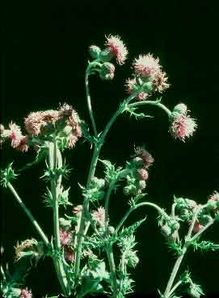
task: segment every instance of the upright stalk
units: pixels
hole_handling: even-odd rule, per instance
[[[100,152],[105,140],[107,134],[117,118],[123,111],[123,109],[121,105],[118,109],[114,114],[107,124],[104,130],[97,141],[96,142],[94,146],[94,150],[89,170],[87,181],[87,187],[88,187],[92,178],[94,177],[98,160]],[[83,204],[83,208],[79,221],[79,228],[78,233],[76,236],[76,242],[75,263],[75,275],[77,279],[79,274],[80,268],[80,264],[82,248],[83,238],[85,234],[84,231],[86,224],[86,215],[89,209],[89,200],[85,199]],[[93,115],[92,110],[91,108],[90,110],[90,98],[88,86],[87,84],[86,90],[88,107],[91,116],[92,114]],[[127,102],[130,102],[135,96],[133,95],[128,97]],[[88,83],[88,75],[86,71],[86,83]],[[92,119],[94,117],[93,116],[90,118]]]
[[[57,146],[55,138],[54,137],[54,141],[49,144],[49,169],[53,172],[53,176],[51,179],[51,191],[53,199],[53,214],[54,236],[54,244],[55,252],[57,252],[53,257],[53,259],[57,274],[63,293],[67,297],[70,293],[70,284],[69,286],[64,266],[64,264],[62,261],[62,255],[60,239],[59,214],[59,206],[58,197],[60,192],[61,182],[61,175],[57,176],[57,168],[62,168],[62,161],[61,154]]]

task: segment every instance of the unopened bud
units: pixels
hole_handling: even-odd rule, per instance
[[[106,63],[103,63],[101,69],[99,73],[100,74],[100,78],[104,80],[112,80],[114,77],[115,67],[112,63],[108,62],[104,62]]]
[[[0,125],[0,135],[2,135],[4,131],[4,127],[1,123]]]
[[[174,107],[173,112],[173,113],[184,114],[184,116],[187,112],[187,106],[183,103],[179,103],[181,104],[178,104]]]
[[[146,188],[146,184],[145,180],[140,180],[139,183],[139,189],[142,190]]]
[[[138,176],[140,180],[147,180],[149,175],[148,176],[148,171],[143,168],[139,169],[138,169],[137,173],[138,171]]]
[[[98,46],[94,45],[91,45],[89,48],[89,52],[90,56],[94,59],[98,59],[101,52],[101,50]]]

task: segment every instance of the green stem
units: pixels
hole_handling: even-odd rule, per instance
[[[54,242],[55,250],[59,253],[53,257],[54,264],[61,287],[64,295],[67,296],[70,294],[70,288],[61,256],[59,255],[61,252],[60,234],[59,219],[59,209],[58,196],[60,192],[61,182],[61,176],[59,176],[57,180],[56,173],[53,178],[51,180],[51,191],[53,198],[54,205],[53,206],[53,213],[54,235]],[[56,140],[54,140],[54,142],[49,144],[49,165],[50,169],[56,172],[56,169],[62,167],[62,163],[61,154],[57,147]]]
[[[110,243],[106,249],[107,256],[109,264],[111,275],[112,281],[112,285],[113,293],[112,297],[117,297],[117,287],[116,274],[116,270],[114,258],[113,253],[112,246]]]
[[[89,65],[88,65],[85,76],[85,85],[86,95],[87,103],[89,114],[91,121],[93,129],[94,135],[96,137],[97,137],[97,133],[96,124],[94,118],[92,107],[91,100],[91,98],[89,90]]]
[[[177,259],[172,270],[168,283],[164,293],[164,297],[166,298],[170,297],[170,293],[174,292],[171,289],[177,274],[184,257],[186,253],[187,249],[188,248],[184,246],[182,250],[182,253]]]
[[[121,104],[114,114],[108,122],[104,130],[100,136],[99,139],[95,145],[93,154],[89,170],[87,182],[87,187],[89,186],[90,182],[93,177],[95,173],[98,160],[100,152],[105,140],[106,136],[108,133],[110,129],[119,115],[124,112],[124,108]],[[83,238],[85,234],[84,233],[85,224],[86,220],[86,213],[88,212],[89,208],[89,202],[88,200],[84,200],[83,207],[79,221],[79,230],[77,235],[76,236],[76,244],[75,265],[75,275],[77,279],[80,269],[80,264],[82,248]],[[129,103],[136,95],[137,94],[134,94],[130,96],[122,103]],[[87,90],[89,96],[89,91],[87,88]]]
[[[156,106],[160,108],[166,112],[169,117],[171,116],[171,112],[166,106],[162,104],[158,101],[150,101],[146,100],[146,101],[137,102],[129,104],[130,107],[136,107],[146,105],[151,105]]]
[[[171,294],[175,292],[175,291],[182,283],[182,282],[180,279],[172,288],[170,292],[169,291],[169,296],[171,296]]]
[[[114,182],[111,182],[107,191],[105,199],[105,207],[104,205],[105,213],[105,227],[106,229],[109,222],[109,203],[110,197],[115,185],[116,181],[112,181]]]
[[[133,211],[140,207],[145,206],[149,206],[155,208],[158,212],[160,214],[167,218],[169,218],[168,214],[161,208],[157,205],[153,203],[149,202],[142,202],[130,207],[128,211],[125,214],[119,223],[115,231],[117,233],[120,229],[126,220]]]
[[[45,245],[49,246],[49,241],[47,237],[43,231],[40,226],[35,219],[30,211],[23,202],[19,195],[18,194],[15,189],[10,182],[7,185],[10,190],[19,204],[26,214],[30,220],[41,237]]]

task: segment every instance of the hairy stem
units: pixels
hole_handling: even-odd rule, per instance
[[[15,189],[10,182],[7,185],[10,190],[14,196],[16,200],[24,211],[34,226],[38,233],[42,239],[45,245],[49,246],[49,241],[47,237],[38,223],[30,211],[23,202],[19,195],[18,194]]]

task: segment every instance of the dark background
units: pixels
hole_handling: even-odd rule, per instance
[[[91,91],[97,124],[100,131],[118,105],[119,101],[125,96],[124,85],[125,79],[131,75],[131,63],[136,55],[150,52],[159,57],[162,64],[168,75],[171,86],[163,98],[164,103],[171,109],[179,102],[184,102],[188,105],[193,117],[197,119],[198,129],[194,136],[184,143],[173,140],[168,132],[168,123],[166,115],[156,109],[149,110],[156,118],[137,121],[122,116],[113,127],[102,153],[102,158],[109,159],[118,164],[122,164],[133,152],[133,145],[145,145],[155,158],[155,163],[151,171],[148,186],[149,199],[168,209],[171,205],[173,194],[190,198],[203,203],[214,190],[219,190],[219,142],[218,119],[219,105],[218,90],[219,67],[218,56],[218,23],[219,13],[215,1],[127,1],[123,0],[111,1],[8,1],[3,4],[2,19],[3,47],[1,73],[1,122],[5,124],[12,120],[19,124],[30,111],[55,109],[60,102],[66,102],[73,105],[83,119],[89,121],[86,107],[83,80],[88,57],[87,50],[89,45],[94,44],[103,46],[105,34],[119,34],[129,48],[129,60],[126,65],[117,68],[115,79],[111,82],[102,82],[97,78],[91,78]],[[142,210],[138,216],[134,215],[132,219],[148,213],[148,220],[137,232],[140,262],[134,274],[136,281],[136,295],[156,295],[158,289],[164,290],[174,260],[170,255],[158,230],[155,218],[157,214],[150,210]],[[1,240],[5,250],[3,258],[6,262],[13,253],[13,247],[16,243],[15,239],[23,240],[35,234],[29,222],[8,193],[3,190]],[[48,233],[51,229],[51,215],[49,210],[44,208],[38,196],[44,193],[44,185],[37,177],[42,174],[42,167],[38,166],[34,171],[29,170],[15,183],[19,192]],[[219,258],[217,253],[192,254],[188,258],[195,282],[203,285],[204,292],[219,295],[218,274]],[[75,149],[67,153],[68,160],[73,168],[72,177],[72,197],[74,202],[80,202],[77,181],[84,184],[91,153],[87,144],[80,142]],[[53,293],[57,283],[52,271],[52,265],[41,261],[36,273],[31,272],[29,283],[34,280],[33,291],[39,297],[48,293]],[[5,165],[15,159],[15,163],[18,167],[33,158],[32,154],[21,154],[6,148],[0,161]],[[113,201],[111,207],[115,222],[124,209],[125,199],[117,196]],[[209,239],[218,241],[218,224],[207,233]]]

